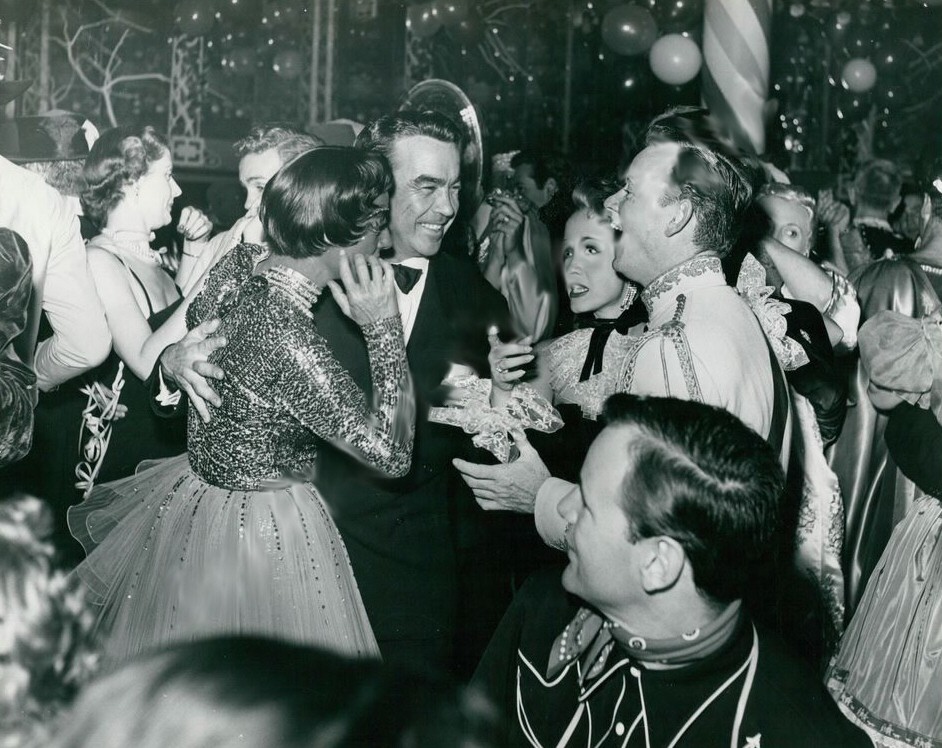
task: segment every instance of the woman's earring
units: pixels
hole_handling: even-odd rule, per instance
[[[625,292],[619,305],[619,307],[622,311],[626,311],[631,306],[635,299],[637,294],[637,289],[632,283],[626,283]]]

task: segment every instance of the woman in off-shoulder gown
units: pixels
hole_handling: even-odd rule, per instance
[[[340,535],[315,487],[317,447],[324,441],[342,445],[363,460],[365,466],[396,477],[410,469],[414,417],[411,386],[390,266],[374,256],[385,242],[391,174],[384,158],[347,148],[321,148],[299,156],[273,178],[264,192],[261,211],[270,249],[248,244],[235,248],[212,272],[186,314],[189,327],[218,316],[228,344],[210,357],[227,375],[218,383],[222,402],[206,424],[190,409],[187,454],[152,464],[131,477],[97,487],[87,501],[69,511],[70,527],[89,555],[76,571],[88,584],[100,606],[99,622],[110,664],[165,643],[221,634],[267,635],[328,648],[352,656],[379,656]],[[360,325],[369,351],[373,383],[372,405],[337,361],[315,327],[311,310],[326,283],[344,312]]]

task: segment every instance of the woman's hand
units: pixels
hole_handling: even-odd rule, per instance
[[[208,238],[213,228],[212,222],[207,215],[198,209],[191,206],[187,206],[182,209],[180,219],[177,225],[177,231],[182,234],[187,241],[199,241]]]
[[[517,380],[524,376],[525,371],[522,367],[534,359],[531,336],[525,337],[516,342],[504,343],[499,340],[497,327],[491,327],[488,331],[488,341],[490,345],[490,352],[488,358],[491,372],[492,386],[507,391],[512,390]]]
[[[328,285],[335,300],[345,315],[362,327],[375,323],[398,314],[398,305],[395,292],[394,273],[389,263],[374,256],[367,258],[362,255],[356,255],[351,262],[345,251],[340,250],[340,278],[343,283],[343,288],[334,280],[329,281]]]
[[[525,217],[523,212],[514,198],[506,195],[499,195],[494,198],[493,208],[485,234],[492,236],[492,242],[498,238],[498,234],[502,235],[504,253],[523,250],[523,232]]]

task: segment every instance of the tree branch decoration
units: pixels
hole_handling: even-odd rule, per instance
[[[501,38],[499,32],[500,28],[508,26],[508,22],[502,17],[506,14],[518,10],[528,11],[534,3],[502,0],[487,0],[481,6],[481,16],[487,30],[484,39],[478,46],[482,58],[498,75],[505,82],[512,82],[514,75],[520,75],[529,78],[531,74],[520,63]]]
[[[116,87],[125,84],[150,80],[170,85],[170,76],[159,73],[118,74],[122,64],[121,50],[127,40],[137,33],[149,34],[152,30],[135,22],[119,11],[115,11],[100,0],[90,0],[103,15],[97,20],[82,23],[72,30],[67,6],[59,8],[61,23],[60,36],[53,37],[53,41],[65,51],[71,69],[84,86],[101,97],[110,126],[118,126],[113,103]]]

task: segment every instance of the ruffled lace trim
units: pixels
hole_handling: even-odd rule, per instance
[[[453,389],[454,406],[430,408],[429,421],[462,428],[465,433],[473,434],[472,443],[476,446],[488,450],[502,463],[510,462],[513,443],[510,433],[515,430],[532,429],[546,433],[553,433],[563,426],[563,421],[553,406],[530,386],[523,384],[515,387],[509,400],[503,407],[493,408],[490,403],[491,379],[481,379],[473,374],[452,379],[446,379],[444,383]]]
[[[737,280],[737,290],[750,307],[757,318],[769,342],[772,349],[784,370],[791,371],[809,363],[810,360],[801,345],[787,336],[787,322],[784,315],[791,311],[790,304],[770,297],[775,287],[765,285],[766,275],[764,267],[751,254],[747,254]]]
[[[601,372],[591,376],[586,380],[580,381],[581,374],[592,333],[592,329],[580,329],[567,334],[549,343],[544,353],[548,361],[549,383],[557,403],[571,403],[579,406],[585,418],[594,420],[598,418],[608,397],[621,390],[620,367],[626,356],[633,347],[637,338],[615,332],[610,337],[603,353],[603,368]]]

